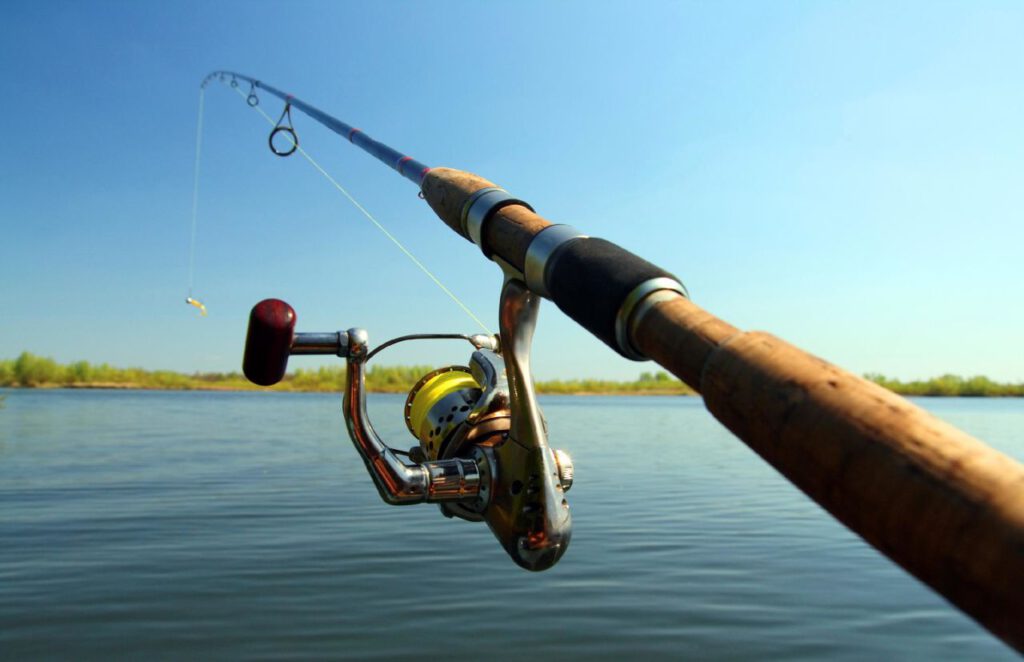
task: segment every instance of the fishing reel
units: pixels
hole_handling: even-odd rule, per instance
[[[343,400],[343,414],[350,437],[384,502],[393,505],[437,502],[445,516],[485,522],[514,562],[525,569],[539,571],[552,567],[564,553],[571,538],[571,518],[565,494],[573,483],[573,464],[567,453],[549,448],[544,420],[537,402],[528,360],[540,300],[520,279],[508,278],[503,286],[500,303],[500,331],[499,335],[421,334],[393,339],[370,351],[366,330],[356,328],[330,333],[295,333],[296,313],[286,302],[270,298],[255,305],[250,316],[243,368],[249,381],[269,386],[283,379],[290,355],[335,355],[346,360],[347,383]],[[405,425],[417,442],[408,452],[394,449],[377,435],[366,411],[365,370],[367,362],[380,351],[402,341],[456,337],[470,342],[474,349],[468,366],[447,366],[425,374],[409,392],[404,409]]]

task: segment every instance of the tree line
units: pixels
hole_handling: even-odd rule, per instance
[[[12,360],[0,360],[0,387],[51,387],[136,388],[179,390],[255,390],[265,388],[250,384],[240,372],[209,372],[186,374],[170,371],[112,367],[108,364],[92,364],[86,361],[61,364],[52,359],[24,352]],[[561,380],[538,382],[538,392],[567,394],[584,393],[624,393],[677,395],[692,394],[692,390],[666,372],[644,373],[635,381],[593,380]],[[346,385],[345,367],[339,365],[296,370],[288,374],[272,390],[318,392],[341,391]],[[400,393],[409,391],[420,378],[436,367],[423,365],[403,366],[371,365],[366,372],[367,389],[374,392]]]
[[[0,387],[55,387],[134,388],[184,390],[255,390],[264,388],[249,383],[240,372],[205,372],[186,374],[171,371],[113,367],[105,363],[95,365],[83,360],[63,365],[52,359],[22,352],[15,360],[0,360]],[[913,396],[1003,397],[1024,397],[1024,383],[997,383],[984,376],[964,377],[948,374],[926,380],[902,381],[872,372],[866,378],[898,394]],[[641,373],[635,381],[585,379],[541,381],[537,383],[537,392],[551,394],[632,394],[693,395],[693,390],[664,371]],[[346,379],[344,366],[324,366],[318,368],[300,369],[288,374],[273,390],[318,392],[341,391],[345,386]],[[404,366],[371,365],[366,374],[368,391],[398,393],[406,392],[433,367],[424,365]]]
[[[899,394],[908,396],[961,397],[1024,397],[1024,383],[998,383],[984,376],[965,377],[949,374],[925,380],[903,381],[890,378],[880,374],[870,373],[864,376],[871,381]]]

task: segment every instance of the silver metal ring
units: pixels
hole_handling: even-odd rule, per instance
[[[460,222],[463,235],[471,238],[468,229],[467,224],[468,212],[471,206],[482,196],[495,191],[504,192],[503,189],[495,187],[485,187],[474,192],[465,202],[461,211],[460,218]]]
[[[663,291],[675,292],[688,298],[688,292],[682,284],[672,278],[664,277],[658,277],[643,282],[636,286],[627,296],[620,307],[615,320],[615,328],[616,342],[625,357],[635,360],[644,360],[648,358],[633,346],[630,337],[630,322],[640,303],[654,292]]]
[[[479,247],[486,257],[490,258],[490,252],[482,244],[482,225],[492,213],[501,207],[512,204],[518,204],[524,206],[533,211],[532,207],[527,203],[512,196],[504,190],[496,187],[487,187],[474,192],[466,202],[462,211],[462,224],[463,234]]]
[[[524,273],[525,281],[530,290],[543,297],[550,298],[550,293],[546,285],[546,273],[550,260],[562,246],[576,239],[588,237],[571,226],[563,224],[557,224],[546,227],[534,236],[529,245],[526,253],[524,265]]]

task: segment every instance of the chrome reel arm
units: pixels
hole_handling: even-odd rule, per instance
[[[492,481],[490,501],[484,513],[484,518],[506,551],[518,565],[531,570],[544,570],[554,565],[566,550],[571,538],[571,517],[564,493],[572,483],[563,483],[563,477],[571,477],[572,469],[566,454],[561,454],[563,467],[548,444],[546,426],[537,402],[530,365],[530,351],[541,299],[528,290],[524,282],[513,275],[507,275],[502,289],[499,312],[502,356],[505,364],[511,420],[507,438],[494,446],[480,446],[476,451],[488,460]]]
[[[348,330],[347,383],[343,401],[343,413],[350,438],[365,464],[383,500],[391,505],[403,505],[427,502],[476,501],[480,488],[481,473],[475,461],[461,458],[428,461],[408,466],[382,441],[373,428],[366,411],[365,392],[365,366],[368,338],[365,330],[356,328]]]

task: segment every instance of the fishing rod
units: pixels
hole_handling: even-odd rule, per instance
[[[544,219],[531,206],[480,176],[449,168],[430,168],[309,105],[258,80],[232,72],[214,72],[207,80],[250,84],[249,105],[258,104],[258,89],[280,98],[286,106],[270,138],[272,151],[285,155],[272,141],[285,133],[298,146],[290,115],[292,106],[352,142],[418,186],[422,197],[449,228],[474,244],[502,270],[498,335],[457,335],[474,345],[469,366],[449,366],[424,376],[408,395],[404,419],[418,444],[404,456],[377,437],[365,413],[364,367],[370,355],[366,331],[357,328],[325,334],[295,333],[295,312],[286,303],[271,299],[258,303],[251,313],[243,367],[248,378],[261,385],[281,380],[290,354],[333,354],[345,359],[349,379],[342,404],[348,432],[384,500],[391,503],[439,502],[444,514],[487,523],[516,564],[538,571],[552,566],[566,550],[572,533],[566,495],[575,474],[568,455],[550,448],[529,367],[529,352],[540,299],[545,298],[623,357],[655,361],[702,395],[709,412],[786,478],[855,533],[1012,646],[1024,652],[1024,466],[885,389],[762,331],[742,331],[695,305],[677,277],[614,244]]]
[[[217,71],[208,75],[200,86],[204,87],[211,81],[217,79],[237,87],[241,83],[249,83],[249,89],[246,100],[250,107],[256,107],[259,103],[258,90],[263,90],[285,102],[285,106],[280,119],[268,138],[270,148],[277,156],[289,156],[295,152],[299,144],[297,134],[291,122],[290,109],[294,107],[371,155],[413,183],[420,185],[429,168],[411,157],[403,154],[386,145],[375,140],[360,129],[352,126],[280,90],[261,81],[238,73],[223,71]],[[287,142],[284,148],[277,147],[274,140],[279,137],[284,138]],[[286,118],[288,123],[283,123]]]

